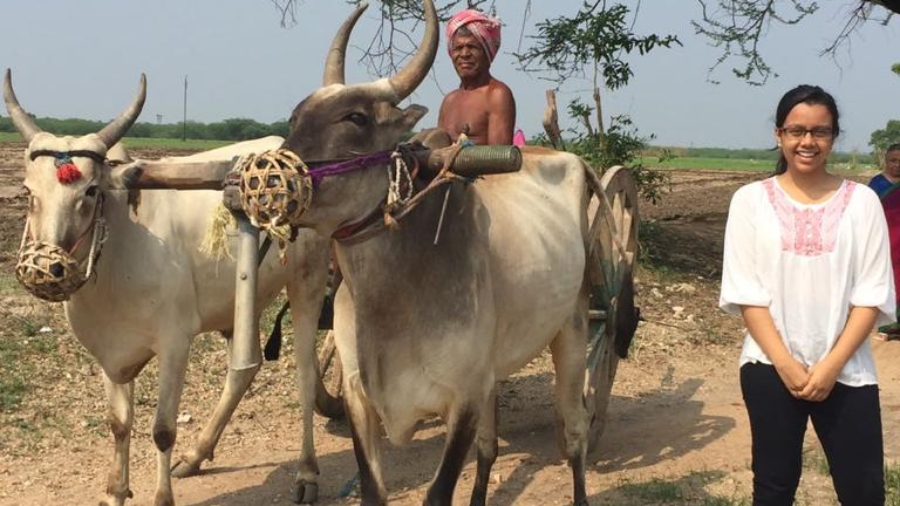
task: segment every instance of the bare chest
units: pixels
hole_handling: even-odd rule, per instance
[[[477,143],[484,143],[487,139],[489,120],[489,108],[487,99],[484,93],[477,91],[460,91],[446,109],[443,121],[441,126],[455,137],[462,133],[466,134],[470,139]]]

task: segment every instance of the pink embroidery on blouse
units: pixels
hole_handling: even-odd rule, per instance
[[[780,227],[782,250],[803,256],[814,256],[834,251],[840,220],[852,196],[856,183],[846,180],[838,190],[838,194],[831,198],[823,207],[797,207],[792,203],[784,192],[776,189],[774,178],[769,178],[761,182],[776,213]]]

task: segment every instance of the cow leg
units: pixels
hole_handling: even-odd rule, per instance
[[[159,360],[159,388],[157,409],[152,431],[153,439],[157,447],[157,484],[154,506],[174,506],[174,500],[171,481],[171,454],[175,444],[177,431],[176,424],[178,409],[182,395],[190,347],[190,336],[182,336],[179,338],[170,340],[160,347]]]
[[[551,349],[556,379],[555,385],[557,408],[562,421],[562,447],[564,455],[572,468],[574,489],[574,505],[579,506],[588,505],[586,493],[585,476],[588,425],[587,414],[583,399],[583,387],[585,379],[587,330],[587,297],[582,297],[577,311],[551,343]]]
[[[311,504],[318,500],[318,478],[319,472],[314,443],[314,410],[317,384],[319,380],[316,356],[316,341],[319,315],[325,290],[325,274],[327,270],[323,269],[321,282],[315,282],[310,275],[304,281],[305,285],[301,287],[288,286],[294,335],[294,355],[297,367],[299,398],[301,421],[301,450],[298,465],[298,470],[292,486],[292,495],[294,502],[301,504]]]
[[[466,406],[456,410],[449,416],[446,442],[440,466],[426,494],[423,506],[451,506],[453,493],[464,463],[465,459],[475,437],[478,416],[470,407]]]
[[[352,377],[344,376],[343,386],[345,411],[347,414],[353,442],[354,452],[357,460],[361,493],[361,506],[385,506],[387,502],[387,491],[384,483],[381,465],[381,444],[382,434],[377,414],[367,401],[358,384],[358,374]]]
[[[193,448],[181,456],[172,469],[172,475],[177,478],[185,478],[199,474],[202,463],[206,460],[212,461],[214,457],[214,451],[220,438],[240,401],[248,389],[260,368],[256,367],[242,370],[235,370],[229,367],[226,376],[225,385],[217,405],[210,419],[205,426]],[[224,335],[226,340],[229,364],[233,346],[232,332],[226,331]]]
[[[130,445],[133,422],[133,399],[134,383],[130,382],[124,385],[115,383],[103,372],[103,379],[109,407],[108,418],[109,427],[114,437],[115,452],[107,483],[106,496],[100,503],[101,506],[123,506],[128,498],[132,497],[129,484],[129,463]]]
[[[498,453],[496,385],[490,394],[479,419],[476,441],[477,453],[477,471],[475,483],[470,501],[470,506],[485,506],[491,469],[496,460]]]

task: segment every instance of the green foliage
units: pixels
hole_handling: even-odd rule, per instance
[[[575,129],[568,130],[575,136],[566,143],[566,149],[582,157],[595,169],[603,170],[620,164],[630,169],[636,181],[641,196],[655,204],[669,190],[670,174],[643,166],[642,154],[648,147],[648,141],[654,139],[653,134],[648,138],[641,137],[629,116],[623,115],[611,117],[610,126],[605,133],[595,132],[586,124],[586,131]],[[570,103],[568,110],[573,117],[589,117],[593,109],[576,99]],[[667,156],[664,152],[659,159],[663,159]]]
[[[873,155],[880,160],[881,156],[889,145],[900,142],[900,120],[889,120],[885,128],[872,132],[870,139],[869,144],[873,149]]]
[[[186,123],[160,124],[138,122],[131,127],[128,133],[129,137],[136,138],[181,139],[184,135],[187,139],[206,140],[240,141],[272,135],[287,136],[290,127],[286,121],[264,124],[251,119],[232,118],[219,122],[206,124],[201,122],[190,121]],[[36,118],[37,125],[44,130],[62,136],[66,135],[79,136],[99,131],[105,126],[105,122],[77,119]],[[15,133],[16,129],[8,117],[0,117],[0,132]]]
[[[16,369],[22,346],[14,338],[7,336],[0,336],[0,412],[9,412],[13,410],[22,402],[27,392],[27,385]]]
[[[623,488],[623,491],[626,495],[640,499],[645,504],[652,504],[669,503],[682,500],[685,497],[679,483],[655,478],[647,482],[639,484],[628,485]]]
[[[630,9],[621,3],[607,6],[605,2],[597,1],[592,5],[587,1],[574,17],[562,17],[537,23],[538,34],[531,37],[536,43],[523,53],[514,54],[525,71],[552,72],[557,76],[555,80],[561,82],[577,74],[584,73],[586,66],[596,63],[600,68],[607,88],[614,90],[626,85],[633,75],[630,65],[623,57],[635,51],[643,55],[658,47],[670,47],[675,44],[682,45],[675,35],[662,36],[655,34],[640,37],[631,31],[629,22],[626,18]]]
[[[892,506],[900,506],[900,465],[894,464],[894,465],[885,467],[885,480],[886,504]]]
[[[819,447],[811,451],[804,452],[802,461],[803,469],[807,469],[824,476],[830,476],[830,471],[828,463],[824,453]]]
[[[0,379],[0,412],[10,412],[20,404],[24,397],[27,391],[26,385],[22,378],[17,376],[11,376]]]

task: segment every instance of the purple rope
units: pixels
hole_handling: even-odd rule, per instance
[[[314,187],[318,186],[319,182],[326,177],[365,169],[372,166],[385,164],[390,162],[392,158],[392,152],[388,151],[384,151],[347,160],[340,162],[317,166],[308,170],[308,175],[312,180]]]

